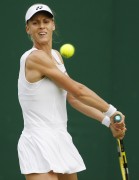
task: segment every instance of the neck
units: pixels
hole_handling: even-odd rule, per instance
[[[51,55],[52,43],[42,44],[34,43],[34,45],[33,46],[39,50],[42,50],[48,54]]]

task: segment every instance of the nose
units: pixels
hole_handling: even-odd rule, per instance
[[[45,26],[43,22],[40,23],[40,28],[43,29],[45,28]]]

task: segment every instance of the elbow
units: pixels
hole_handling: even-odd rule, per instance
[[[79,100],[83,98],[82,97],[86,96],[85,95],[85,86],[81,84],[79,84],[74,94],[74,97]]]
[[[72,94],[68,93],[67,95],[67,99],[68,103],[72,106],[76,101],[77,100]]]
[[[82,84],[76,82],[72,87],[70,91],[68,91],[67,99],[69,103],[70,101],[70,104],[75,102],[75,100],[83,101],[81,100],[83,99],[88,95],[86,90],[86,86]]]
[[[68,93],[67,98],[68,103],[74,108],[76,108],[76,106],[77,106],[79,102],[72,94]]]

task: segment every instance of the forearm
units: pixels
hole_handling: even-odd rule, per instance
[[[109,106],[110,105],[95,93],[95,92],[88,88],[84,85],[77,82],[66,75],[57,68],[57,67],[45,53],[41,51],[33,52],[29,57],[28,62],[30,62],[28,66],[28,68],[35,69],[36,72],[40,74],[39,75],[40,77],[45,76],[49,78],[51,80],[58,86],[63,89],[64,89],[71,94],[82,103],[95,108],[101,111],[101,112],[105,112],[108,110]]]
[[[95,119],[99,121],[99,122],[103,122],[101,121],[103,120],[105,116],[102,112],[97,109],[84,104],[78,100],[73,97],[73,99],[70,94],[70,102],[69,102],[72,107],[83,114],[93,119]]]
[[[81,94],[80,92],[79,96],[75,97],[76,98],[81,102],[82,102],[82,103],[95,108],[96,109],[100,110],[102,112],[106,112],[109,108],[109,104],[100,97],[93,91],[89,89],[89,88],[85,86],[81,86]]]
[[[125,133],[126,129],[124,122],[123,122],[119,124],[120,123],[116,124],[118,123],[113,123],[113,118],[110,119],[110,118],[100,111],[99,110],[92,107],[86,105],[81,102],[75,98],[70,94],[68,92],[68,97],[67,95],[68,101],[72,107],[85,115],[93,119],[97,120],[104,125],[108,127],[110,127],[111,130],[114,137],[119,138],[123,138]],[[120,125],[122,127],[117,127]]]

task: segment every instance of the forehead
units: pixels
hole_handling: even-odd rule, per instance
[[[29,21],[32,21],[33,20],[41,17],[42,19],[42,17],[45,18],[53,19],[53,17],[49,12],[43,11],[42,11],[35,13],[31,18]]]

